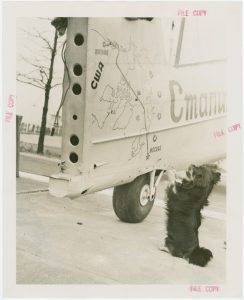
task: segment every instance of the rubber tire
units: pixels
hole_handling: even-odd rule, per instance
[[[115,187],[113,193],[113,208],[115,213],[121,221],[131,223],[138,223],[143,221],[147,216],[151,210],[154,202],[154,200],[150,201],[144,206],[141,205],[140,200],[140,194],[142,189],[144,185],[149,184],[150,180],[149,174],[146,174],[139,176],[132,182],[122,185]]]

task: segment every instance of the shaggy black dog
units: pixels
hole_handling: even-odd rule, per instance
[[[212,190],[214,185],[220,181],[221,174],[218,170],[216,165],[203,165],[198,167],[194,165],[191,165],[186,172],[186,177],[180,181],[176,181],[167,188],[167,217],[167,236],[165,240],[165,246],[173,256],[179,257],[187,259],[189,263],[203,267],[210,261],[213,256],[211,251],[205,248],[199,246],[198,229],[201,224],[201,210],[203,207],[208,205],[208,197]]]

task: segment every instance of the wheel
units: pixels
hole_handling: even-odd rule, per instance
[[[144,220],[147,216],[151,210],[154,202],[155,194],[153,200],[149,201],[150,191],[150,185],[149,187],[150,178],[149,174],[143,174],[145,175],[138,176],[133,182],[118,186],[114,188],[113,197],[113,208],[115,212],[119,219],[125,222],[132,223],[138,223]]]

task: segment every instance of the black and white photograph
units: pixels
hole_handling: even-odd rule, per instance
[[[5,3],[5,23],[7,44],[16,46],[3,49],[7,58],[11,61],[3,102],[3,132],[4,154],[7,160],[3,167],[6,177],[3,187],[7,203],[4,208],[11,214],[4,217],[4,227],[11,223],[13,227],[3,238],[5,261],[5,294],[14,297],[72,297],[108,297],[221,297],[226,296],[241,297],[242,264],[241,135],[242,126],[241,85],[241,2],[159,2],[152,4],[132,1],[127,3],[110,2],[111,6],[107,11],[108,2],[76,2],[69,6],[66,2],[55,2],[47,9],[47,3]],[[8,265],[11,255],[15,259]]]

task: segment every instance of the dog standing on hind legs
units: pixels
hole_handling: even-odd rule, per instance
[[[186,259],[189,263],[203,267],[206,266],[213,256],[211,250],[199,246],[198,230],[201,224],[201,210],[203,207],[208,205],[208,197],[212,190],[215,184],[219,183],[221,174],[218,170],[216,165],[203,165],[198,167],[194,165],[191,165],[186,172],[186,177],[180,180],[175,178],[174,182],[166,189],[167,199],[167,205],[166,209],[167,213],[167,236],[165,240],[165,248],[174,256]]]

